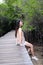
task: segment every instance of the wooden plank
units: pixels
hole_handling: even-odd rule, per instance
[[[12,31],[6,34],[6,35],[1,38],[0,39],[0,65],[33,65],[32,60],[31,62],[30,56],[29,56],[25,47],[26,46],[18,46],[14,43],[16,43],[14,35],[14,31]]]

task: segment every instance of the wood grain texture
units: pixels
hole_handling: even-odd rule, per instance
[[[8,33],[2,37],[0,37],[0,65],[33,65],[32,60],[31,62],[30,56],[29,56],[27,51],[25,47],[26,46],[17,46],[16,44],[16,40],[14,35],[15,33],[15,31],[12,31]]]

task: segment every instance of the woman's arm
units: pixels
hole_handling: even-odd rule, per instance
[[[21,40],[19,40],[21,44],[22,42],[22,29],[20,27],[19,32],[19,39]]]

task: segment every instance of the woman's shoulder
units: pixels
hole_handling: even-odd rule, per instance
[[[19,28],[19,30],[22,30],[22,28]]]
[[[22,28],[19,28],[19,31],[22,31]]]

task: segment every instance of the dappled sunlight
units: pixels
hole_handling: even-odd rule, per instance
[[[4,2],[4,0],[0,0],[0,4]]]

